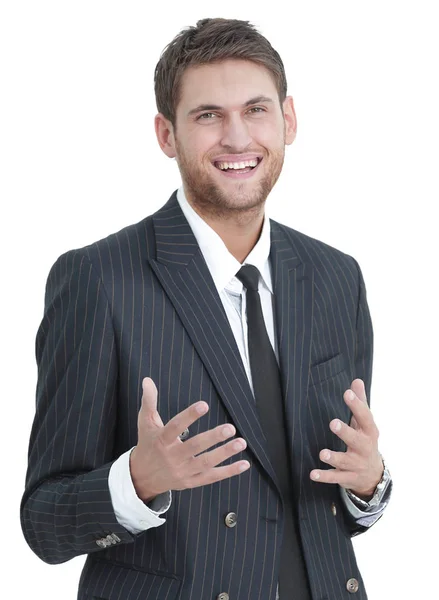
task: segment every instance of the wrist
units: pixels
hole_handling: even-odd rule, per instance
[[[372,496],[365,496],[364,491],[362,492],[363,496],[360,496],[356,491],[349,489],[345,490],[349,498],[356,504],[364,510],[372,509],[378,505],[381,502],[388,487],[391,483],[391,476],[389,471],[385,464],[384,460],[382,460],[383,465],[383,469],[381,477],[374,490]]]
[[[159,494],[147,489],[142,485],[141,480],[140,471],[138,463],[138,457],[136,452],[137,446],[132,451],[130,455],[129,462],[129,466],[131,478],[135,491],[137,495],[144,503],[149,503]]]
[[[372,487],[364,489],[356,489],[350,488],[350,491],[362,500],[368,502],[371,500],[375,493],[378,485],[382,479],[384,473],[385,467],[383,459],[381,457],[381,466],[378,473],[374,483]]]

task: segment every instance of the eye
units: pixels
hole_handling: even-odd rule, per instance
[[[248,112],[252,112],[252,111],[256,113],[262,112],[266,112],[266,109],[262,107],[251,107]]]
[[[216,116],[215,113],[210,112],[208,113],[204,113],[198,116],[197,119],[198,120],[202,119],[206,120],[210,120],[211,118]]]

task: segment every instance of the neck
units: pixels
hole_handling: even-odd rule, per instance
[[[264,208],[265,202],[261,205],[253,207],[246,211],[237,211],[221,209],[218,207],[208,210],[205,204],[202,205],[196,204],[187,194],[186,197],[191,206],[197,213],[220,237],[231,254],[242,264],[256,244],[260,237],[264,221]]]

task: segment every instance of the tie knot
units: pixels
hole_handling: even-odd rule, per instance
[[[258,269],[254,266],[249,264],[250,265],[245,265],[237,272],[236,276],[243,284],[248,290],[258,291],[259,277],[260,273]]]

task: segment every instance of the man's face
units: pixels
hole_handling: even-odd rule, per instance
[[[165,152],[177,159],[185,189],[190,199],[221,214],[232,211],[244,211],[262,205],[278,178],[283,165],[285,146],[294,140],[296,125],[294,110],[291,97],[287,98],[281,108],[276,86],[268,70],[250,61],[238,60],[227,60],[222,62],[188,68],[183,76],[181,86],[181,98],[176,111],[176,131],[170,126]]]

